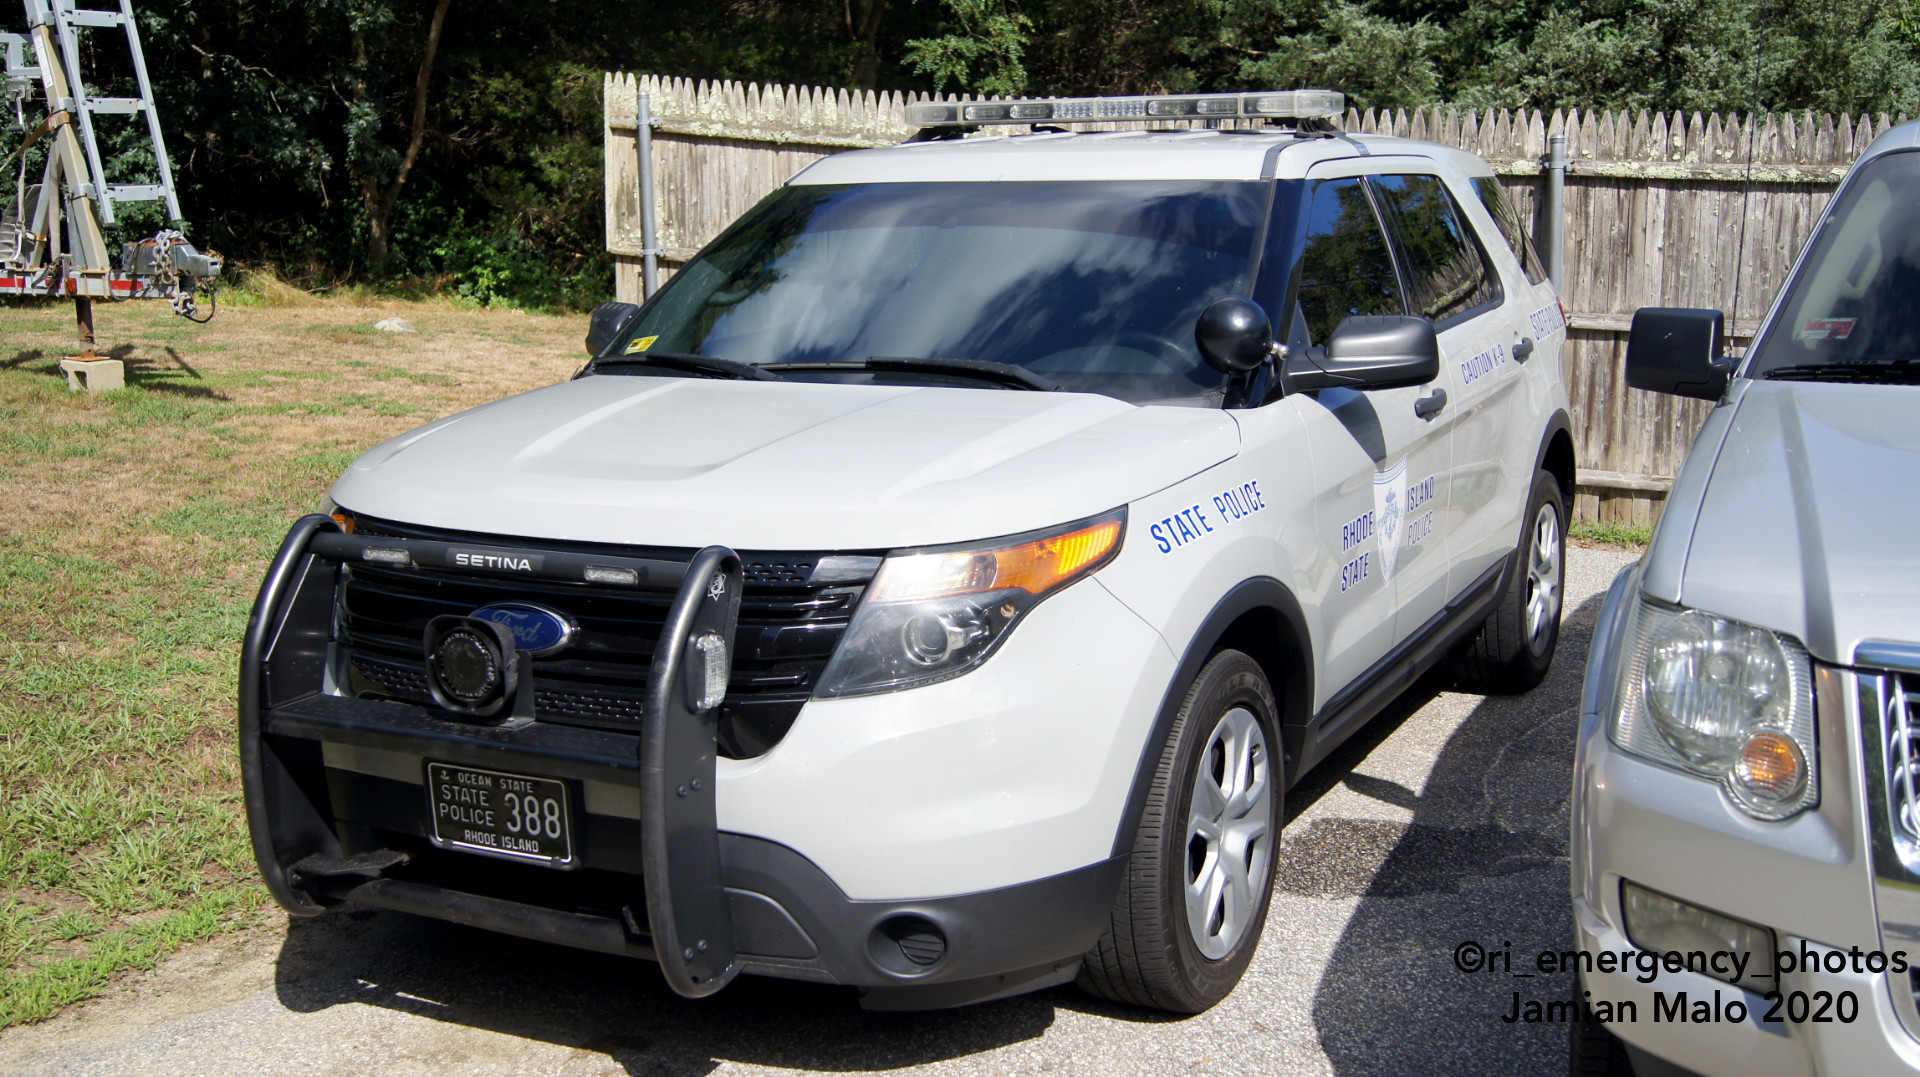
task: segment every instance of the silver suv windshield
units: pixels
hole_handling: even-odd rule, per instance
[[[819,366],[905,359],[982,361],[1022,368],[1039,383],[1142,402],[1218,403],[1225,379],[1200,358],[1194,340],[1195,321],[1206,303],[1223,295],[1244,293],[1270,185],[1245,181],[898,183],[785,187],[759,204],[687,264],[646,307],[622,351],[643,363],[648,352],[710,357],[773,368],[794,380],[980,385],[979,380],[896,362],[885,370]]]
[[[1767,331],[1747,371],[1752,378],[1920,384],[1920,153],[1899,151],[1864,164],[1846,190],[1790,286],[1778,318]]]

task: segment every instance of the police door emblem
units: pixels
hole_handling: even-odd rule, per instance
[[[1406,460],[1403,456],[1391,469],[1375,473],[1373,484],[1376,525],[1381,568],[1384,582],[1391,584],[1403,529],[1407,496]]]

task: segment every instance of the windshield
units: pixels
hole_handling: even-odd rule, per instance
[[[1101,393],[1136,402],[1218,403],[1225,378],[1202,361],[1194,342],[1195,321],[1209,300],[1243,293],[1269,185],[1242,181],[1085,182],[900,183],[785,187],[759,204],[682,269],[646,308],[629,339],[647,351],[695,354],[754,364],[859,362],[874,358],[954,359],[1012,364],[1068,390]],[[782,370],[790,379],[966,384],[935,373]]]
[[[1792,283],[1779,317],[1768,329],[1748,370],[1751,377],[1843,377],[1856,381],[1863,366],[1895,368],[1920,361],[1920,153],[1906,152],[1885,155],[1865,165],[1847,188]]]

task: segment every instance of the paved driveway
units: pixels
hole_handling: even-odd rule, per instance
[[[938,1074],[1502,1074],[1558,1072],[1564,1065],[1565,1026],[1503,1023],[1514,999],[1566,997],[1566,978],[1465,975],[1453,968],[1452,948],[1470,938],[1496,951],[1511,942],[1514,972],[1526,972],[1525,955],[1569,943],[1566,854],[1569,780],[1580,676],[1604,588],[1632,555],[1606,549],[1570,550],[1567,620],[1550,680],[1524,697],[1482,698],[1423,683],[1290,793],[1278,887],[1260,953],[1234,996],[1202,1016],[1177,1019],[1104,1003],[1067,988],[951,1012],[866,1014],[849,990],[746,978],[702,1003],[672,996],[653,966],[495,936],[388,912],[290,923],[192,948],[105,998],[45,1023],[0,1034],[0,1074],[391,1074],[688,1075],[919,1069]]]

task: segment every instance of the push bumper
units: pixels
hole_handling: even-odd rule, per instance
[[[678,647],[661,646],[647,715],[640,735],[513,720],[490,726],[455,720],[424,708],[322,694],[335,564],[358,549],[323,516],[297,523],[272,564],[248,627],[242,665],[240,739],[248,816],[261,873],[278,902],[299,916],[347,903],[427,915],[500,932],[658,961],[675,991],[691,996],[711,993],[740,971],[856,986],[869,1008],[924,1008],[964,1004],[1066,982],[1103,930],[1127,861],[1124,855],[1021,885],[916,901],[851,899],[808,858],[776,842],[718,831],[713,812],[714,756],[711,721],[687,709]],[[425,780],[427,761],[559,780],[568,788],[578,853],[571,871],[510,862],[433,846]],[[739,571],[727,551],[704,551],[694,566],[652,566],[684,573],[668,641],[677,645],[706,624],[703,600],[712,572]]]

